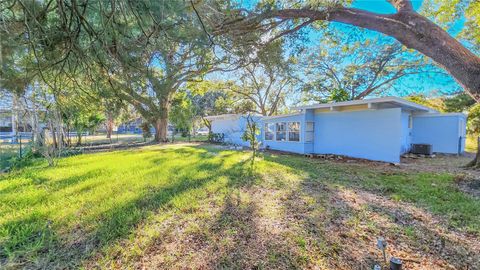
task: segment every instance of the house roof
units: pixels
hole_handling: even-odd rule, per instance
[[[248,114],[225,114],[209,116],[204,117],[205,119],[210,120],[219,120],[234,119],[238,119],[242,117],[245,118],[252,117],[253,119],[257,119],[262,118],[262,116],[258,114],[254,113],[255,114],[246,113]]]
[[[408,109],[416,111],[436,113],[437,111],[431,108],[397,97],[383,97],[379,98],[376,98],[360,100],[348,101],[343,102],[323,103],[310,105],[300,106],[292,108],[297,110],[312,109],[329,108],[333,110],[338,107],[350,106],[359,105],[363,105],[367,104],[370,109],[370,107],[374,108],[379,106],[386,107],[399,107]]]
[[[221,114],[223,115],[206,116],[205,119],[210,120],[219,120],[234,119],[238,118],[242,115],[240,114]]]
[[[466,119],[467,117],[467,115],[463,113],[429,113],[427,114],[420,114],[416,116],[419,117],[453,117],[451,116],[461,117]]]
[[[300,115],[303,114],[298,112],[296,113],[284,114],[280,115],[270,116],[266,116],[262,117],[263,120],[267,120],[271,119],[282,118],[292,116]]]

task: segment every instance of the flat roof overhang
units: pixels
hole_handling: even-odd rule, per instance
[[[368,109],[372,109],[391,108],[399,107],[419,112],[438,113],[438,111],[422,105],[396,97],[385,97],[381,98],[377,98],[361,100],[347,101],[343,102],[325,103],[294,107],[292,109],[296,110],[317,109],[330,109],[331,111],[335,111],[342,107],[349,107],[354,106],[365,105]]]

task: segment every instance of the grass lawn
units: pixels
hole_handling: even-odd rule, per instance
[[[61,159],[57,167],[51,168],[40,161],[31,166],[0,176],[0,268],[12,269],[25,268],[61,269],[70,268],[126,268],[169,269],[173,268],[284,269],[300,268],[343,269],[371,269],[374,263],[383,260],[375,246],[377,236],[383,236],[388,240],[387,254],[403,258],[405,269],[480,268],[480,200],[459,190],[456,182],[460,178],[446,173],[418,171],[378,163],[333,161],[270,153],[259,157],[251,172],[248,152],[228,151],[216,146],[179,144],[166,146],[150,146],[137,149],[80,155]]]
[[[138,142],[142,142],[145,140],[141,134],[118,134],[118,137],[116,134],[112,135],[111,142],[107,139],[105,134],[100,134],[98,135],[92,135],[86,136],[82,138],[82,144],[86,145],[93,144],[95,145],[100,144],[106,144],[115,143],[124,144]],[[196,136],[190,136],[190,140],[193,142],[200,142],[209,140],[207,135],[198,135]],[[187,142],[189,139],[188,137],[182,137],[180,134],[176,134],[174,140],[177,142]],[[76,142],[76,138],[72,137],[72,142],[74,143]],[[171,136],[168,136],[168,139],[171,140]],[[151,140],[154,138],[150,138],[147,140]]]
[[[136,142],[143,142],[144,140],[141,134],[113,134],[111,138],[111,140],[107,138],[106,139],[106,134],[98,134],[94,135],[82,136],[82,144],[84,145],[95,144],[106,144],[115,143],[124,144]],[[74,146],[77,141],[77,137],[71,137],[72,143]]]
[[[0,144],[0,171],[1,171],[5,168],[11,166],[12,161],[14,158],[19,156],[19,144],[1,143]],[[25,147],[25,145],[22,146]]]

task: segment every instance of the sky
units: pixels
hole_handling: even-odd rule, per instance
[[[429,96],[433,96],[458,92],[460,87],[451,76],[440,74],[425,74],[423,75],[411,75],[396,81],[394,85],[395,90],[387,94],[403,96],[415,93],[421,93]],[[353,3],[353,7],[378,13],[387,14],[391,14],[396,12],[395,8],[385,0],[355,0]],[[453,36],[457,36],[463,27],[464,19],[460,19],[453,24],[447,31]],[[423,0],[413,0],[412,2],[414,9],[418,11],[422,4]],[[374,31],[364,30],[368,33],[366,35],[371,37],[382,36],[383,34]],[[336,27],[343,27],[342,23],[331,23]]]
[[[404,96],[415,93],[425,94],[427,96],[435,96],[455,93],[462,90],[452,77],[446,74],[442,74],[432,73],[433,74],[413,75],[405,77],[396,81],[390,92],[384,93],[386,95]],[[396,13],[394,7],[385,0],[354,0],[353,7],[378,13],[387,14]],[[383,36],[383,34],[373,31],[358,28],[339,23],[332,22],[329,27],[335,28],[340,30],[357,31],[366,37],[373,38]],[[447,31],[453,36],[458,35],[462,29],[465,19],[461,18],[451,25]],[[308,32],[309,46],[318,46],[318,42],[315,41],[322,37],[318,31],[313,30]],[[239,0],[244,7],[251,8],[258,1],[256,0]],[[413,0],[412,2],[415,10],[418,10],[422,4],[422,0]]]

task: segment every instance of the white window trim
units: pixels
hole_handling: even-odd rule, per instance
[[[266,122],[268,123],[264,123],[264,140],[267,141],[276,141],[276,123]],[[270,125],[271,124],[275,125],[274,126],[273,137],[272,139],[266,139],[266,131],[265,127],[266,125]]]
[[[284,121],[277,121],[279,122],[275,122],[275,141],[278,142],[287,142],[288,140],[288,122]],[[277,140],[277,134],[278,132],[277,128],[277,124],[279,124],[280,123],[284,123],[285,125],[285,131],[281,132],[284,133],[285,133],[285,140],[281,141],[283,140]]]
[[[265,125],[264,128],[264,140],[270,142],[275,142],[286,143],[284,142],[293,143],[303,143],[302,136],[302,121],[276,121],[272,122],[268,122],[263,124],[273,124],[274,126],[274,135],[272,140],[267,140],[265,137],[266,133],[265,132]],[[298,132],[299,134],[299,141],[290,141],[289,138],[289,127],[288,129],[289,123],[294,123],[297,122],[299,123],[299,128],[300,128]],[[286,135],[286,140],[282,141],[277,140],[277,123],[285,123],[286,125],[286,129],[285,131]],[[311,122],[315,122],[313,121],[308,121]]]
[[[315,130],[315,121],[305,121],[305,128],[304,135],[305,143],[312,143],[314,142]],[[312,137],[311,141],[307,141],[306,137],[308,132],[312,133]],[[312,123],[312,128],[314,128],[310,131],[307,130],[307,127],[308,123]]]
[[[299,121],[291,121],[287,122],[287,140],[285,141],[291,142],[298,143],[302,142],[301,137],[302,137],[301,134],[302,129],[301,124],[303,122]],[[291,141],[290,139],[290,135],[289,137],[290,132],[289,125],[291,123],[299,123],[299,132],[298,130],[299,140],[297,141]],[[297,132],[293,132],[291,133],[295,133]]]

